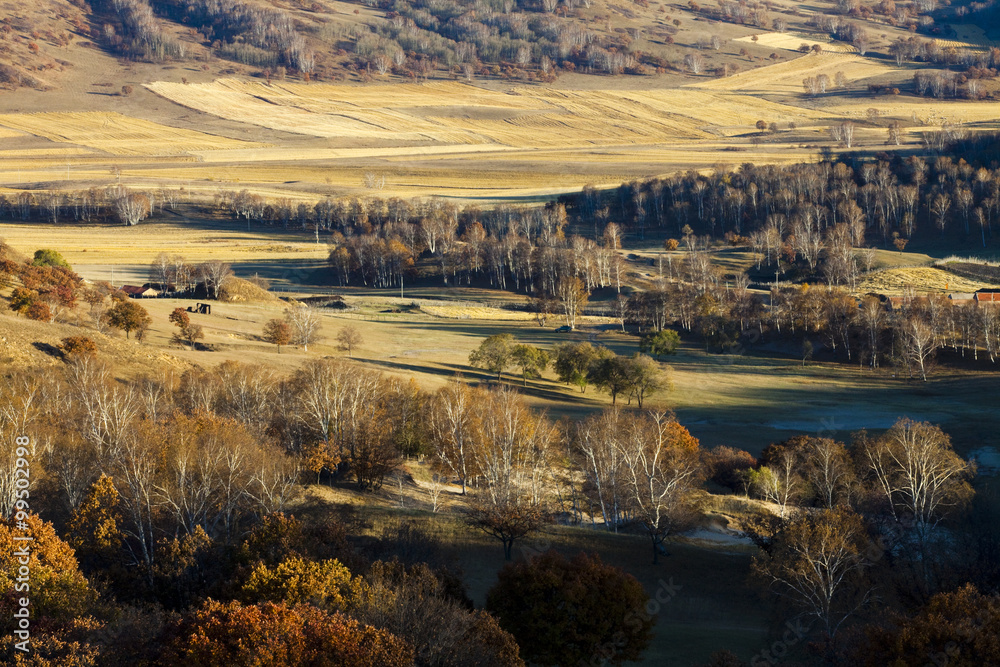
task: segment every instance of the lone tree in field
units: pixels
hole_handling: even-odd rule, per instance
[[[152,320],[147,311],[136,302],[126,297],[119,297],[116,303],[104,313],[103,317],[106,324],[114,328],[124,331],[128,339],[132,331],[144,331],[151,324]]]
[[[185,343],[193,350],[197,340],[204,338],[204,334],[201,326],[196,324],[192,324],[188,314],[183,308],[177,307],[170,313],[169,320],[179,329],[174,335],[174,340],[181,343]]]
[[[669,329],[663,329],[663,330],[643,336],[640,341],[640,350],[655,357],[659,357],[675,354],[680,344],[680,337],[677,331]]]
[[[486,608],[517,641],[523,658],[539,665],[567,665],[590,664],[592,656],[600,656],[605,664],[619,665],[627,661],[638,661],[651,641],[654,618],[641,612],[650,599],[636,579],[619,568],[604,564],[599,557],[580,553],[570,561],[552,549],[536,558],[505,566],[487,597]]]
[[[277,346],[280,354],[281,347],[290,343],[292,336],[292,330],[289,324],[284,320],[275,318],[268,321],[265,325],[263,331],[263,336],[264,340]]]
[[[304,350],[308,352],[308,345],[317,341],[320,336],[321,319],[315,309],[307,306],[303,306],[286,310],[285,319],[291,330],[291,343],[298,345],[302,345]]]
[[[352,325],[348,325],[341,328],[337,334],[336,339],[341,350],[347,351],[349,356],[352,356],[352,352],[355,347],[359,347],[363,340],[360,332]]]
[[[515,339],[512,334],[496,334],[483,340],[479,347],[470,354],[469,361],[471,366],[485,369],[497,374],[497,381],[502,380],[502,372],[514,364]]]

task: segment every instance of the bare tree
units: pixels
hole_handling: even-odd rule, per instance
[[[470,478],[476,474],[475,459],[473,455],[479,408],[484,398],[481,393],[458,381],[440,390],[433,399],[428,417],[434,450],[441,465],[457,477],[461,485],[463,495],[467,494],[467,485]]]
[[[825,508],[832,509],[839,504],[848,503],[854,476],[852,463],[843,444],[828,438],[809,438],[805,454],[805,476],[817,498]]]
[[[488,405],[480,405],[481,418],[478,425],[478,446],[474,448],[472,456],[482,484],[471,504],[468,522],[502,541],[506,560],[511,560],[514,542],[540,527],[547,516],[544,489],[549,467],[550,449],[555,436],[554,429],[545,417],[532,414],[518,393],[508,388],[501,388],[489,393]]]
[[[673,418],[662,412],[651,413],[630,420],[630,427],[620,442],[621,452],[624,462],[625,485],[628,489],[626,502],[631,514],[645,530],[651,541],[653,552],[653,564],[657,563],[661,546],[667,538],[687,525],[694,514],[691,493],[703,480],[698,441]]]
[[[218,299],[220,290],[223,286],[228,278],[232,277],[233,273],[230,264],[218,260],[214,260],[198,265],[198,272],[199,276],[204,283],[209,298]]]
[[[296,345],[302,345],[304,350],[308,352],[308,345],[317,341],[320,336],[321,320],[319,314],[314,308],[308,306],[292,307],[285,311],[285,318],[292,330],[292,343]]]
[[[131,192],[127,188],[121,187],[117,191],[114,200],[115,211],[119,221],[128,226],[134,225],[146,218],[151,212],[151,207],[149,197],[143,194]]]
[[[862,576],[868,564],[864,555],[868,542],[863,522],[857,515],[844,508],[804,514],[777,533],[769,550],[757,556],[754,562],[755,573],[776,589],[778,593],[788,597],[808,614],[821,622],[828,635],[833,636],[845,620],[868,602],[870,590]]]
[[[940,343],[932,327],[919,314],[913,314],[903,319],[899,325],[904,355],[908,365],[915,364],[919,370],[922,380],[926,382],[927,378],[927,365],[929,360],[938,348]]]

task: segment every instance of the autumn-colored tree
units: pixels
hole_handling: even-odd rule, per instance
[[[349,470],[362,490],[377,490],[381,487],[386,477],[399,466],[401,458],[399,449],[393,439],[392,425],[387,410],[387,397],[383,396],[380,400],[364,406],[353,431],[351,452],[347,459]]]
[[[735,491],[740,490],[747,492],[747,472],[757,466],[757,461],[749,452],[726,446],[718,446],[706,452],[706,463],[710,472],[710,481]]]
[[[168,320],[179,329],[174,335],[174,340],[180,343],[186,343],[193,350],[196,341],[204,337],[202,326],[192,323],[189,316],[185,309],[178,307],[173,310],[169,316]]]
[[[140,305],[133,300],[126,298],[117,301],[113,306],[106,311],[102,317],[109,326],[125,331],[127,339],[131,332],[146,329],[152,321],[147,311]]]
[[[638,661],[652,638],[653,618],[643,612],[649,598],[637,580],[619,568],[602,563],[599,557],[580,553],[569,561],[553,549],[535,558],[506,565],[499,574],[498,581],[488,593],[486,607],[517,640],[525,659],[537,665],[566,665],[589,664],[596,655],[605,664],[621,665],[624,661]]]
[[[911,618],[894,618],[890,623],[868,626],[864,640],[856,642],[850,662],[861,667],[881,667],[885,665],[946,665],[950,667],[975,667],[1000,664],[1000,599],[995,595],[984,595],[968,583],[957,591],[937,594]]]
[[[29,289],[22,287],[15,287],[12,291],[9,301],[9,308],[14,311],[20,314],[26,314],[31,306],[37,301],[39,295],[36,290]]]
[[[273,567],[260,562],[242,584],[239,597],[245,603],[253,604],[267,601],[293,604],[308,603],[328,611],[346,611],[362,593],[365,584],[360,577],[352,577],[350,570],[337,560],[311,561],[296,555],[284,559]]]
[[[331,614],[309,605],[290,606],[285,604],[264,603],[259,605],[243,605],[238,602],[223,603],[209,600],[200,607],[187,613],[169,629],[161,661],[164,665],[184,665],[193,667],[366,667],[377,665],[388,667],[408,667],[414,661],[412,648],[388,632],[361,625],[339,613]]]
[[[532,414],[520,395],[509,389],[500,389],[490,393],[480,409],[481,414],[473,440],[472,457],[480,478],[480,487],[471,504],[467,519],[471,525],[499,539],[503,545],[505,558],[511,561],[514,542],[539,528],[547,519],[545,481],[555,434],[552,426],[545,417]]]
[[[69,360],[79,356],[96,356],[98,348],[92,339],[84,336],[70,336],[62,339],[60,347],[63,353],[64,358]]]
[[[524,667],[515,638],[500,627],[493,616],[483,611],[470,612],[463,599],[457,597],[447,573],[433,570],[424,562],[408,567],[396,560],[389,562],[375,561],[369,569],[359,596],[352,608],[351,615],[361,622],[390,632],[414,646],[418,664],[475,667],[479,665],[494,665],[498,667]]]
[[[76,550],[77,558],[92,567],[105,566],[114,561],[122,546],[123,537],[120,530],[121,517],[118,507],[119,496],[112,478],[103,474],[90,487],[83,501],[73,512],[67,527],[68,543]]]
[[[497,374],[497,381],[501,380],[503,371],[514,363],[515,340],[513,334],[495,334],[484,339],[478,348],[469,355],[469,365],[478,368],[483,368]]]
[[[754,572],[779,594],[787,597],[806,614],[820,621],[829,636],[834,636],[844,621],[855,613],[868,601],[870,590],[864,578],[864,572],[868,564],[866,553],[869,544],[867,532],[860,517],[844,508],[802,514],[777,534],[770,550],[757,556],[754,562]]]
[[[428,414],[429,430],[431,434],[431,443],[441,468],[457,477],[462,489],[462,495],[466,495],[468,480],[476,474],[474,451],[483,390],[473,390],[460,380],[442,389],[433,397]]]
[[[313,307],[303,306],[289,309],[285,311],[285,321],[291,330],[291,343],[303,346],[304,351],[308,351],[308,345],[320,339],[321,320],[317,312]]]
[[[86,615],[96,600],[96,594],[80,571],[72,548],[57,535],[52,525],[34,514],[27,514],[22,518],[0,521],[0,587],[6,594],[0,598],[0,627],[4,636],[9,636],[19,624],[13,613],[21,608],[19,602],[22,597],[30,600],[30,617],[36,623],[46,622],[49,626],[70,623],[72,619]],[[30,577],[26,580],[22,573],[24,553],[30,554],[27,567]],[[31,542],[16,539],[30,536]],[[18,527],[21,522],[26,528]]]
[[[24,314],[28,319],[46,322],[51,321],[53,317],[50,307],[47,303],[40,301],[34,301],[27,309]]]
[[[262,336],[264,340],[277,346],[280,354],[281,347],[290,343],[292,336],[292,331],[290,325],[284,320],[275,318],[267,321],[264,326]]]
[[[563,309],[566,323],[571,329],[575,329],[577,319],[589,299],[589,293],[581,280],[574,276],[568,276],[560,279],[556,286],[556,294]]]

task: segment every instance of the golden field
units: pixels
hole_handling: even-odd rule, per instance
[[[56,142],[82,145],[98,149],[114,155],[135,156],[184,154],[192,150],[260,147],[261,145],[158,124],[112,112],[79,112],[75,113],[54,113],[8,114],[0,115],[0,126],[46,138]]]
[[[538,202],[589,184],[600,187],[682,171],[751,162],[781,164],[815,160],[822,148],[841,150],[830,138],[827,128],[846,119],[860,121],[854,150],[886,150],[884,121],[898,120],[903,128],[904,150],[922,142],[920,133],[950,122],[969,122],[985,129],[1000,126],[995,103],[859,95],[869,80],[905,82],[912,74],[888,61],[862,57],[843,44],[823,42],[823,51],[721,77],[705,74],[660,87],[647,77],[598,78],[599,89],[518,84],[508,88],[443,80],[414,83],[350,84],[306,83],[227,77],[188,83],[160,80],[145,84],[144,95],[181,112],[155,122],[126,113],[105,111],[0,114],[0,189],[80,189],[116,182],[140,188],[185,188],[189,195],[205,200],[224,190],[248,189],[269,198],[287,197],[308,203],[327,196],[364,195],[416,197],[440,196],[461,200]],[[811,98],[803,90],[802,79],[826,73],[832,83],[839,72],[847,79],[846,89]],[[762,33],[753,48],[796,48],[809,41],[802,33]],[[778,123],[779,133],[759,137],[756,123]],[[367,173],[385,184],[375,190],[365,185]],[[876,109],[882,122],[868,126],[869,109]]]
[[[842,42],[818,41],[813,37],[808,37],[800,34],[792,33],[769,32],[738,38],[733,41],[754,43],[758,45],[794,51],[798,51],[803,44],[811,48],[816,45],[820,46],[824,52],[845,53],[853,53],[857,51],[855,47]]]

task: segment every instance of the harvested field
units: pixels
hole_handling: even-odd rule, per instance
[[[991,123],[995,125],[1000,118],[1000,111],[996,102],[955,100],[947,103],[920,98],[895,96],[870,99],[844,104],[835,104],[825,107],[830,113],[850,118],[864,118],[868,108],[878,109],[882,117],[896,118],[913,123],[910,127],[931,126],[926,129],[932,129],[946,121],[954,123]]]
[[[958,276],[974,281],[981,281],[993,286],[1000,285],[1000,267],[996,264],[965,262],[953,262],[949,261],[939,266],[943,269]]]
[[[117,225],[52,225],[9,223],[0,224],[0,238],[29,257],[37,248],[57,248],[73,267],[90,265],[121,266],[126,263],[147,267],[156,255],[162,252],[181,255],[194,264],[223,257],[232,264],[264,261],[305,263],[311,260],[325,260],[328,254],[327,246],[316,244],[308,233],[295,235],[265,231],[248,231],[234,227],[232,223],[210,224],[200,220],[197,225],[150,223],[128,228]],[[83,271],[79,271],[86,277],[92,277]]]
[[[172,101],[231,120],[252,123],[275,129],[327,138],[390,140],[404,145],[416,142],[518,148],[542,148],[657,143],[711,138],[713,128],[730,128],[722,134],[745,132],[761,116],[783,117],[803,124],[827,117],[824,113],[757,99],[685,89],[637,91],[570,91],[540,88],[517,88],[502,94],[459,83],[357,87],[326,85],[274,85],[225,79],[197,86],[159,82],[147,87]]]
[[[738,91],[746,93],[769,94],[802,94],[802,80],[807,77],[826,73],[832,80],[837,72],[843,72],[849,82],[902,70],[855,54],[823,53],[808,55],[789,61],[736,74],[727,78],[715,79],[689,86],[706,90],[725,91]],[[868,100],[861,100],[859,104],[867,104]]]
[[[991,284],[958,276],[942,269],[934,267],[912,267],[887,269],[876,272],[858,284],[857,293],[875,292],[888,295],[901,295],[906,287],[912,287],[917,294],[932,292],[942,293],[953,292],[974,292],[980,289],[994,287]]]
[[[260,147],[264,145],[221,137],[195,131],[175,128],[111,112],[81,112],[73,113],[0,114],[0,126],[25,132],[59,142],[84,145],[117,155],[127,156],[176,155],[196,150],[226,149]]]
[[[509,321],[531,321],[535,317],[533,313],[508,310],[484,306],[434,305],[421,305],[421,311],[431,316],[449,319],[463,319]]]
[[[803,44],[811,48],[816,45],[821,46],[824,52],[841,53],[856,53],[858,49],[848,44],[840,42],[818,41],[813,38],[793,33],[768,32],[756,35],[757,41],[753,40],[754,35],[734,39],[734,41],[754,43],[760,46],[783,49],[798,52]]]
[[[974,50],[986,50],[992,47],[1000,47],[1000,41],[990,39],[985,32],[980,26],[968,24],[956,24],[951,26],[956,33],[953,38],[936,38],[935,41],[943,48],[951,47],[956,48],[962,48]]]
[[[7,160],[14,158],[27,158],[58,157],[73,157],[74,159],[80,156],[90,155],[94,155],[93,151],[84,148],[64,147],[53,148],[15,149],[0,149],[0,159]]]

